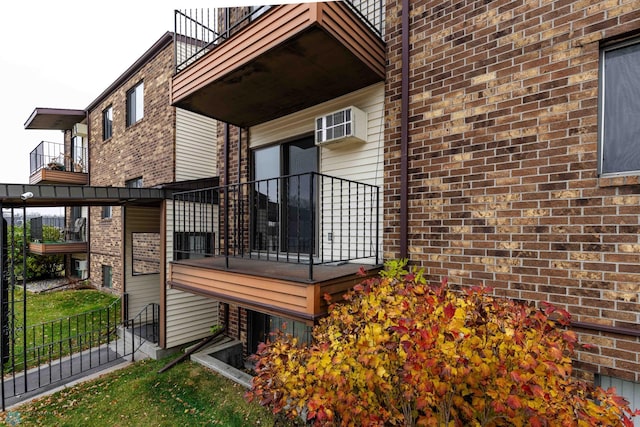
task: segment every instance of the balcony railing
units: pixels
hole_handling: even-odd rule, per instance
[[[82,217],[76,218],[73,222],[70,227],[65,227],[63,222],[60,222],[58,218],[54,221],[40,217],[35,217],[30,219],[30,242],[41,243],[48,243],[53,244],[57,243],[80,242],[86,242],[86,218]]]
[[[193,191],[173,193],[174,242],[174,261],[211,257],[225,257],[229,266],[229,258],[247,258],[259,260],[309,265],[309,279],[313,278],[313,264],[345,263],[351,261],[378,264],[380,256],[379,251],[379,187],[316,173],[306,173]]]
[[[87,168],[86,161],[87,157],[86,148],[72,156],[65,153],[64,144],[46,141],[42,141],[30,154],[30,176],[43,169],[47,169],[74,172],[87,172]]]
[[[181,71],[250,23],[254,21],[273,6],[254,6],[250,7],[175,10],[174,35],[174,42],[176,67],[176,74]],[[385,13],[385,2],[381,0],[342,0],[379,37],[384,37]]]

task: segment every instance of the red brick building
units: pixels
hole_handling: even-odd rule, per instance
[[[358,58],[347,67],[348,55],[329,61],[343,66],[327,71],[341,76],[353,86],[342,87],[304,61],[322,59],[322,52],[307,48],[299,29],[304,6],[282,6],[270,9],[218,48],[202,56],[173,78],[172,103],[235,125],[221,138],[219,151],[229,153],[228,161],[220,160],[221,181],[230,184],[258,179],[256,159],[262,147],[282,146],[314,129],[313,121],[329,111],[332,100],[348,99],[355,106],[369,105],[369,143],[357,147],[319,145],[319,172],[345,178],[348,167],[372,170],[383,162],[381,247],[384,259],[405,257],[425,269],[431,281],[447,276],[451,284],[463,286],[483,284],[495,288],[495,294],[533,302],[549,301],[570,311],[581,342],[597,345],[578,354],[576,364],[583,376],[600,381],[621,380],[640,381],[639,348],[640,230],[640,165],[636,159],[638,81],[640,14],[637,2],[531,1],[410,1],[386,2],[382,31],[366,34],[357,23],[348,10],[320,3],[311,26],[325,45]],[[309,322],[315,317],[271,303],[267,304],[204,284],[197,291],[228,301],[232,327],[253,310],[281,314]],[[373,134],[372,103],[356,97],[368,88],[374,100],[376,84],[383,84],[383,139]],[[280,81],[277,54],[295,46],[300,54],[298,80]],[[204,100],[229,93],[231,87],[240,95],[228,107],[207,106]],[[272,45],[250,45],[264,29],[271,29]],[[236,278],[233,285],[251,294],[250,278]],[[384,152],[383,159],[365,163],[379,145]],[[190,287],[175,277],[176,264],[168,277],[178,287]],[[336,237],[332,231],[316,237],[325,243]],[[228,59],[243,51],[244,62],[234,64]],[[348,35],[333,28],[331,22],[341,22]],[[210,284],[221,278],[201,272]],[[238,128],[244,130],[240,145],[234,135]],[[346,76],[346,70],[360,69],[358,76]],[[258,86],[268,93],[261,96],[252,93]],[[382,60],[378,55],[377,39],[382,42]],[[268,91],[280,92],[280,99],[271,98]],[[283,16],[297,24],[285,27]],[[337,110],[347,104],[334,101]]]

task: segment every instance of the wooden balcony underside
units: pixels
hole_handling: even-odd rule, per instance
[[[87,242],[62,242],[58,243],[29,243],[29,252],[34,254],[43,255],[72,254],[70,253],[83,253],[87,252]]]
[[[243,127],[265,122],[345,94],[384,80],[385,72],[385,50],[383,40],[371,31],[343,2],[319,2],[276,6],[262,17],[214,49],[174,77],[172,84],[172,102],[176,106]]]
[[[224,269],[224,258],[208,258],[200,260],[181,261],[170,264],[169,283],[171,287],[189,292],[212,297],[221,301],[240,305],[263,312],[309,322],[327,313],[327,305],[323,295],[330,294],[333,300],[339,301],[343,293],[362,281],[363,277],[357,275],[360,264],[345,264],[338,266],[314,265],[314,281],[308,281],[308,265],[283,263],[246,259],[230,259],[229,270]],[[378,266],[365,266],[369,276],[378,274]]]
[[[84,173],[54,170],[42,168],[29,177],[29,183],[33,185],[40,184],[59,184],[82,185],[88,185],[88,174]]]

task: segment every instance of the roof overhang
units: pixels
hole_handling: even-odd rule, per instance
[[[24,129],[39,130],[68,130],[72,129],[74,125],[84,120],[86,116],[85,110],[71,109],[43,108],[35,108],[31,115],[24,124]]]
[[[248,26],[219,45],[175,76],[172,82],[172,102],[175,106],[242,127],[253,126],[329,100],[384,80],[385,76],[385,48],[383,40],[376,34],[342,2],[319,2],[275,6]]]
[[[52,207],[75,206],[104,206],[127,205],[157,205],[165,199],[171,197],[171,192],[163,189],[149,188],[96,187],[88,186],[46,185],[0,184],[0,204],[1,208],[24,207]]]

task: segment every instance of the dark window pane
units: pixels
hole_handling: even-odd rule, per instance
[[[640,54],[640,44],[637,44],[605,52],[604,75],[603,135],[602,168],[603,173],[614,173],[640,171],[640,116]]]

